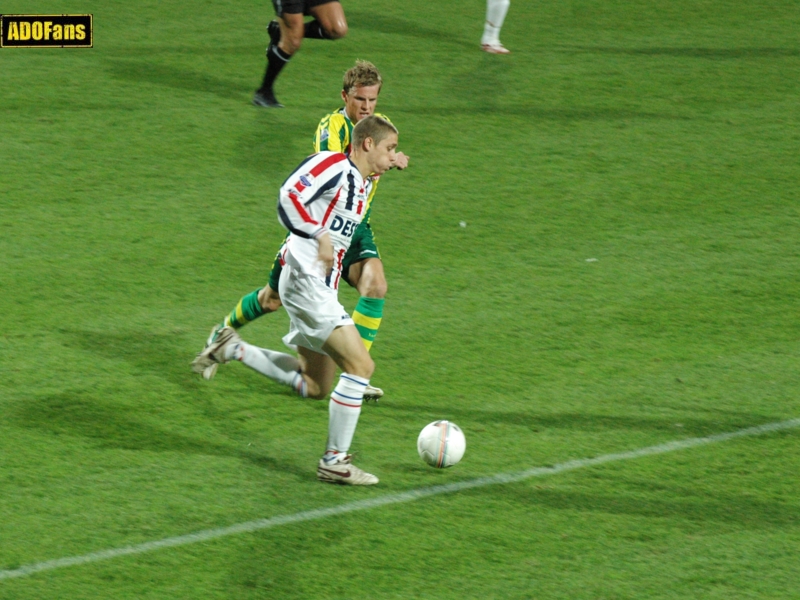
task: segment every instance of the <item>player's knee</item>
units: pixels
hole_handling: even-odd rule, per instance
[[[346,21],[341,20],[337,20],[327,26],[325,29],[326,34],[333,40],[339,39],[345,37],[348,32],[348,26]]]
[[[386,280],[383,276],[372,276],[371,274],[365,273],[360,279],[357,286],[359,293],[362,297],[382,299],[387,295],[388,287]]]
[[[368,377],[371,378],[374,373],[375,367],[374,361],[370,358],[368,367],[369,373]]]
[[[388,289],[387,281],[383,280],[375,280],[364,286],[363,293],[360,289],[359,291],[361,295],[369,298],[382,299],[386,297]]]
[[[308,398],[316,400],[322,400],[328,398],[328,391],[324,391],[319,388],[317,388],[312,392],[309,387]]]
[[[369,354],[367,354],[352,365],[352,368],[347,370],[352,374],[367,379],[371,378],[375,369],[375,364]]]
[[[302,37],[298,39],[282,39],[279,46],[282,51],[290,56],[296,53],[300,48],[302,44]]]
[[[262,308],[266,313],[273,312],[279,309],[283,305],[279,297],[270,299],[264,304],[262,304]]]
[[[387,282],[380,262],[376,260],[372,259],[365,262],[361,269],[356,273],[359,275],[356,287],[362,297],[381,299],[385,298],[388,290]]]
[[[298,51],[302,44],[304,34],[302,29],[297,30],[293,29],[287,29],[281,38],[279,45],[280,49],[291,56]]]
[[[317,382],[306,377],[306,393],[308,398],[318,400],[324,399],[328,397],[330,390],[330,386],[324,387]]]
[[[266,313],[273,312],[279,309],[282,305],[280,297],[277,291],[274,290],[268,285],[259,291],[258,298],[259,303],[262,309]]]

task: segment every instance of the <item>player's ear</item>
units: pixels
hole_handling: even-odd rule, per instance
[[[373,138],[369,137],[368,137],[364,139],[363,145],[363,149],[368,152],[375,146]]]
[[[341,92],[341,96],[344,102],[346,103],[347,101],[347,94],[345,90],[343,89]]]

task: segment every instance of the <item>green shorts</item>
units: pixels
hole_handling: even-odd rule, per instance
[[[349,281],[348,276],[350,266],[361,261],[372,258],[376,258],[380,259],[380,254],[378,250],[370,224],[366,222],[362,222],[356,230],[351,241],[351,245],[344,257],[343,262],[342,278],[352,287],[356,287]]]
[[[351,241],[351,244],[343,260],[342,278],[352,287],[354,287],[348,278],[349,269],[351,265],[370,258],[376,258],[380,259],[380,254],[376,245],[373,232],[369,223],[363,221],[356,230]],[[279,280],[282,269],[281,258],[282,246],[277,253],[270,272],[269,279],[269,287],[275,291],[278,291]]]

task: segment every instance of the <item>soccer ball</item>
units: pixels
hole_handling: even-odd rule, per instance
[[[417,441],[417,447],[420,457],[431,466],[438,468],[444,468],[452,466],[458,463],[464,455],[466,444],[465,436],[460,428],[453,423],[446,420],[439,420],[429,424],[422,429]]]

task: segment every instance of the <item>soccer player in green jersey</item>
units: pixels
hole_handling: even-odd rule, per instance
[[[355,233],[350,247],[344,257],[342,275],[347,283],[358,290],[360,297],[352,317],[366,347],[370,350],[382,320],[384,302],[388,287],[382,263],[370,222],[372,203],[380,176],[372,176],[372,190],[367,200],[367,213]],[[331,151],[349,153],[354,124],[375,113],[375,109],[383,80],[377,68],[367,61],[357,61],[355,66],[345,73],[341,95],[345,106],[322,118],[314,135],[314,152]],[[219,331],[225,326],[238,329],[262,315],[276,311],[281,305],[278,284],[282,268],[281,251],[279,250],[270,273],[268,284],[244,296],[222,322],[214,327],[206,343],[206,347],[213,343]],[[409,157],[401,152],[396,152],[393,168],[402,169],[408,167]],[[382,389],[369,385],[364,398],[376,400],[383,395]],[[209,379],[214,378],[218,365],[214,364],[203,370],[203,377]],[[387,120],[386,115],[378,115]]]

